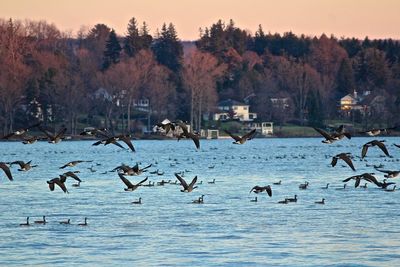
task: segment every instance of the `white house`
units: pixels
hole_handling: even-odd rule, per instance
[[[213,120],[239,119],[241,121],[252,121],[257,118],[257,114],[249,112],[249,109],[250,105],[239,102],[234,100],[228,99],[229,100],[224,100],[218,103],[218,107],[219,111],[213,114]]]
[[[363,113],[366,110],[367,106],[362,104],[363,98],[369,95],[371,93],[368,91],[364,92],[363,96],[361,97],[356,93],[358,92],[354,90],[353,94],[348,94],[340,99],[340,111],[345,114],[350,114],[350,111],[354,110],[358,110]]]

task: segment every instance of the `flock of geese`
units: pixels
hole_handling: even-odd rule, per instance
[[[39,124],[35,124],[26,128],[17,130],[2,137],[3,140],[12,139],[19,139],[25,144],[32,144],[39,140],[46,140],[50,143],[56,144],[65,138],[66,127],[62,127],[58,132],[53,133]],[[378,166],[374,166],[377,171],[384,173],[385,180],[380,181],[375,177],[375,173],[365,173],[354,175],[343,180],[344,183],[355,180],[355,187],[366,187],[367,183],[371,183],[386,191],[392,192],[396,190],[396,186],[394,182],[387,182],[387,180],[399,176],[400,170],[385,170]],[[142,168],[138,164],[131,166],[123,164],[112,169],[111,172],[117,172],[118,176],[125,186],[124,191],[134,191],[143,186],[155,186],[154,182],[146,183],[148,176],[137,183],[131,181],[125,176],[138,176],[148,171],[152,164]],[[185,138],[193,140],[194,145],[198,150],[200,147],[200,137],[198,133],[191,132],[183,121],[176,121],[167,123],[160,123],[156,125],[160,133],[174,137],[179,140]],[[86,136],[93,136],[101,139],[92,144],[95,146],[102,144],[105,146],[111,144],[124,149],[120,142],[124,142],[133,153],[135,149],[131,141],[132,135],[113,135],[105,129],[99,129],[91,128],[90,130],[84,131],[79,135]],[[375,147],[381,150],[387,157],[391,157],[385,144],[385,140],[377,140],[375,139],[364,144],[361,152],[361,156],[354,156],[349,152],[342,152],[332,157],[331,166],[335,167],[340,159],[354,171],[356,171],[353,161],[354,157],[359,157],[361,161],[366,157],[369,149]],[[69,193],[66,184],[67,179],[72,179],[78,182],[71,186],[78,187],[82,181],[78,176],[79,171],[67,171],[54,178],[47,181],[50,191],[54,191],[57,185],[64,193]],[[343,124],[332,132],[328,132],[319,128],[313,128],[325,138],[321,143],[331,144],[345,138],[351,139],[351,134],[347,132]],[[197,188],[197,175],[190,182],[186,181],[183,177],[184,172],[174,174],[177,180],[174,182],[163,180],[156,185],[173,184],[180,184],[182,187],[181,192],[191,192]],[[0,162],[0,167],[11,182],[13,178],[10,167],[14,165],[19,165],[18,171],[27,172],[38,165],[31,165],[31,161],[26,162],[22,161],[15,161],[11,162]],[[235,135],[228,131],[224,131],[235,141],[232,143],[241,145],[254,138],[256,134],[256,129],[254,129],[242,136]],[[258,194],[264,192],[270,197],[272,197],[272,185],[256,185],[248,192]],[[373,129],[359,133],[367,134],[374,137],[382,133],[399,128],[397,127],[382,129]],[[84,162],[91,162],[93,161],[76,160],[66,163],[58,168],[61,169],[72,167]],[[297,194],[292,198],[286,198],[276,203],[285,204],[298,201]],[[36,128],[45,135],[42,136],[32,136],[27,133],[34,128]],[[200,204],[204,203],[204,194],[197,199],[191,202],[195,204]],[[45,216],[43,216],[43,220],[37,220],[33,223],[43,225],[47,223]],[[299,185],[299,189],[306,190],[310,183],[306,182]],[[142,199],[140,198],[130,203],[135,204],[142,204]],[[28,216],[25,223],[21,223],[20,226],[30,226]],[[58,223],[62,224],[71,224],[70,218],[66,220]],[[316,204],[325,204],[325,197],[322,200],[313,202]],[[79,223],[80,226],[87,226],[87,217],[83,223]],[[255,197],[250,202],[257,202],[259,198]],[[152,173],[163,175],[158,170]],[[281,181],[273,183],[273,185],[280,185]],[[362,180],[366,181],[365,185],[360,185]],[[208,183],[215,183],[215,179]],[[347,188],[345,183],[342,189]],[[400,147],[400,145],[394,144],[396,147]],[[328,189],[328,183],[324,189]]]

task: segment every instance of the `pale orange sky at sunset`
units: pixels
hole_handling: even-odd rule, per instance
[[[203,0],[199,1],[191,0],[106,0],[0,0],[0,18],[43,20],[55,24],[61,31],[72,30],[74,34],[82,25],[90,27],[98,23],[103,23],[116,30],[117,34],[124,36],[129,18],[134,17],[141,23],[146,20],[152,34],[165,22],[175,24],[180,40],[196,40],[199,36],[199,28],[209,27],[219,19],[228,22],[232,17],[237,27],[248,30],[253,34],[261,23],[265,32],[280,33],[291,31],[296,34],[317,35],[324,33],[328,35],[333,34],[337,37],[376,38],[389,38],[400,39],[400,1],[396,0],[265,0]]]

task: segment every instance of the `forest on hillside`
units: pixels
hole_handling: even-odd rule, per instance
[[[133,17],[127,24],[126,34],[119,37],[109,25],[98,24],[91,28],[83,28],[75,34],[60,31],[56,26],[45,21],[0,19],[0,130],[4,134],[24,125],[38,121],[51,126],[65,124],[70,134],[75,134],[85,126],[105,127],[122,132],[132,132],[147,124],[153,124],[166,118],[187,120],[196,129],[200,129],[207,121],[207,116],[216,111],[218,101],[229,99],[250,103],[251,112],[257,112],[259,120],[282,124],[289,122],[301,125],[320,126],[327,120],[344,119],[366,124],[382,123],[392,125],[400,123],[400,41],[390,39],[378,40],[346,38],[325,35],[317,36],[297,35],[291,32],[281,34],[269,32],[260,25],[254,34],[237,27],[232,20],[227,23],[219,21],[200,31],[200,38],[191,42],[182,42],[173,24],[164,24],[153,35],[145,22],[139,23]],[[369,112],[344,117],[338,110],[339,98],[355,91],[363,96]],[[273,105],[270,98],[284,98],[288,100],[288,105]],[[148,100],[146,108],[141,108],[139,103],[144,99]]]

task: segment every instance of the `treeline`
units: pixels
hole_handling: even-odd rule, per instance
[[[339,119],[338,102],[341,97],[356,90],[361,96],[368,92],[368,112],[353,115],[353,120],[366,123],[399,123],[400,85],[400,42],[391,39],[377,40],[329,37],[323,34],[319,37],[298,36],[290,32],[282,34],[265,33],[261,26],[253,35],[235,26],[232,20],[226,24],[220,21],[200,31],[200,38],[194,42],[181,42],[173,24],[164,24],[153,36],[145,23],[139,24],[133,17],[128,23],[126,36],[117,36],[114,30],[104,24],[98,24],[90,29],[81,29],[76,35],[58,30],[55,26],[44,21],[30,21],[0,20],[0,129],[5,133],[33,121],[39,120],[48,125],[65,124],[73,135],[84,125],[98,126],[127,132],[166,118],[172,119],[177,118],[188,120],[195,129],[200,129],[209,115],[215,112],[217,101],[230,98],[242,102],[246,100],[261,120],[282,123],[289,121],[301,124],[320,125],[327,119]],[[274,104],[270,98],[285,99],[285,105]],[[137,104],[144,99],[148,100],[144,108]]]

